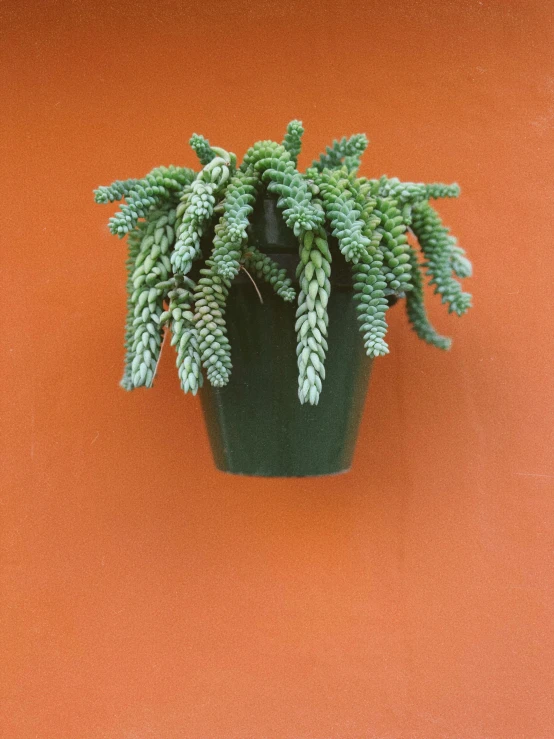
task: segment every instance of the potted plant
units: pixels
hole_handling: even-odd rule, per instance
[[[423,288],[425,274],[450,311],[462,316],[471,305],[457,278],[470,277],[471,265],[429,200],[459,195],[458,185],[411,183],[392,178],[370,179],[356,175],[368,139],[362,133],[336,141],[303,173],[296,169],[303,131],[300,121],[291,121],[282,142],[259,141],[247,151],[239,167],[236,156],[194,134],[189,142],[200,160],[200,171],[174,166],[156,168],[141,179],[118,181],[94,191],[97,203],[125,201],[109,221],[111,233],[128,239],[128,304],[125,369],[121,385],[128,390],[153,385],[165,330],[171,332],[182,390],[195,394],[204,385],[201,397],[216,466],[228,472],[269,476],[303,476],[343,472],[350,466],[373,359],[388,353],[386,312],[396,302],[403,299],[412,328],[427,343],[446,350],[451,342],[437,333],[426,318]],[[422,260],[407,236],[411,233],[420,244]]]

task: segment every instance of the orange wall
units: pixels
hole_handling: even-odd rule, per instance
[[[546,739],[554,736],[552,594],[552,429],[552,198],[554,89],[552,4],[548,1],[442,0],[361,3],[300,0],[294,2],[35,2],[11,0],[2,4],[2,312],[2,566],[3,706],[0,734],[8,739],[370,739]],[[366,130],[371,140],[362,173],[462,183],[463,197],[440,208],[475,262],[474,310],[460,322],[432,299],[430,312],[438,328],[456,339],[449,355],[424,346],[409,330],[401,308],[391,311],[391,356],[377,361],[353,471],[345,477],[283,481],[236,478],[213,471],[198,401],[181,395],[170,350],[165,353],[156,389],[126,394],[118,387],[122,362],[125,248],[106,231],[110,208],[94,206],[91,189],[119,177],[139,176],[158,163],[194,164],[186,142],[194,130],[241,155],[256,138],[279,137],[292,117],[302,118],[306,127],[304,165],[334,136]]]

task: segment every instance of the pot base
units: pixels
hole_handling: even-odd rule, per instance
[[[319,476],[346,473],[350,468],[373,361],[365,356],[351,287],[334,287],[328,307],[329,319],[329,348],[325,364],[326,376],[318,406],[300,405],[297,392],[296,334],[294,330],[296,305],[285,304],[271,289],[261,287],[264,303],[261,304],[253,286],[246,281],[233,283],[227,303],[228,334],[232,349],[233,368],[229,384],[223,388],[213,388],[207,383],[200,394],[215,464],[218,469],[227,473],[268,477],[294,477]]]

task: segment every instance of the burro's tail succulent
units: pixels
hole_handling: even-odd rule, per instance
[[[214,387],[227,385],[232,371],[232,350],[227,335],[225,313],[227,298],[236,277],[242,270],[252,280],[265,281],[286,302],[297,300],[296,320],[299,401],[316,406],[324,389],[329,301],[333,301],[331,243],[336,244],[335,260],[350,263],[359,324],[368,357],[388,354],[386,313],[392,300],[405,299],[408,320],[418,336],[433,346],[448,350],[451,340],[439,335],[430,324],[424,305],[424,281],[425,277],[453,314],[463,315],[471,306],[471,296],[462,290],[459,279],[471,276],[471,262],[429,201],[459,195],[457,184],[403,182],[396,178],[367,179],[356,175],[368,140],[363,133],[335,140],[304,172],[297,170],[303,132],[301,121],[291,120],[281,143],[263,139],[249,148],[238,168],[236,156],[195,133],[189,142],[200,162],[200,171],[176,166],[158,167],[140,179],[119,180],[95,190],[96,203],[123,201],[108,223],[113,234],[128,240],[127,283],[126,359],[122,385],[126,390],[153,385],[165,330],[171,332],[182,390],[195,394],[202,385],[204,372]],[[250,221],[258,198],[275,196],[284,221],[298,239],[297,283],[256,243],[249,243]],[[211,250],[206,243],[208,233],[214,233]],[[202,268],[190,272],[199,260]]]

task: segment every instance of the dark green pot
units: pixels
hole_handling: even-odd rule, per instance
[[[267,285],[257,283],[264,300],[262,305],[251,281],[241,274],[234,282],[229,295],[226,314],[233,366],[230,383],[225,388],[213,388],[207,382],[200,394],[215,463],[218,469],[235,474],[284,477],[327,475],[345,472],[350,469],[371,370],[371,360],[365,356],[356,314],[350,270],[332,239],[333,260],[331,296],[329,302],[329,349],[325,364],[327,374],[318,406],[301,405],[298,399],[295,320],[296,304],[285,304]],[[284,223],[272,198],[261,202],[253,218],[251,241],[281,264],[293,275],[298,261],[298,241]]]

